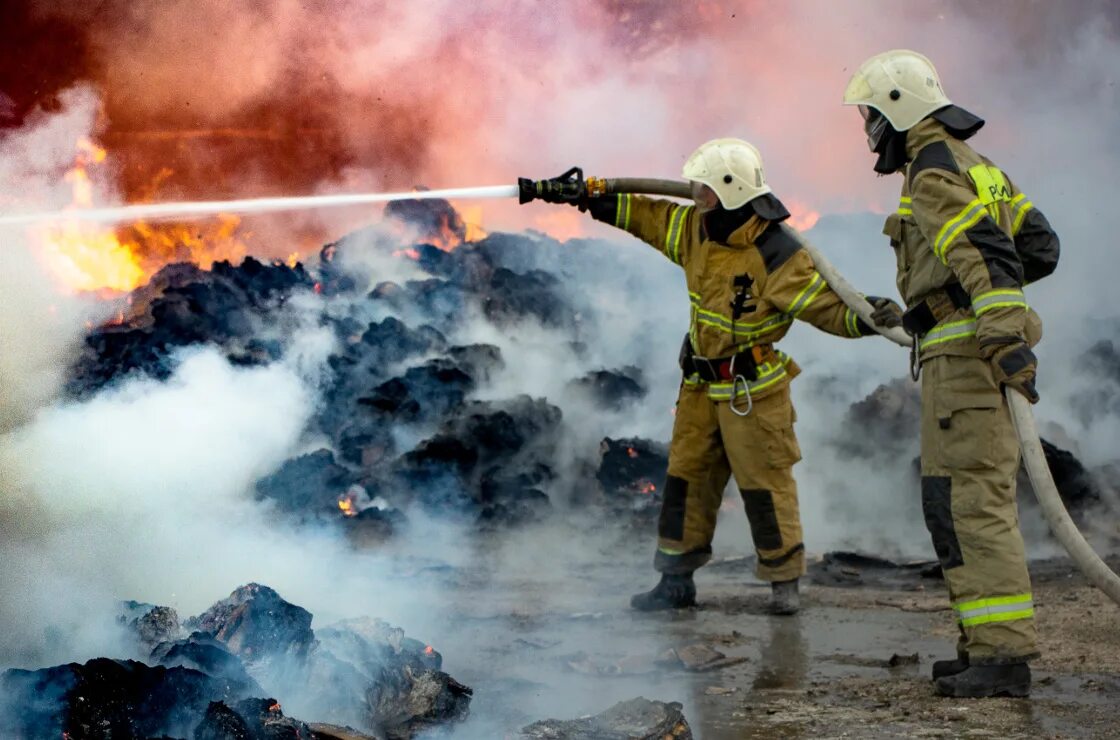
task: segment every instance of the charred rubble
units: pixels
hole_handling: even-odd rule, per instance
[[[579,354],[580,311],[563,296],[556,274],[533,266],[542,249],[528,237],[498,234],[448,250],[433,245],[464,236],[462,221],[447,202],[433,201],[396,202],[387,212],[388,220],[403,221],[434,241],[405,247],[385,229],[363,229],[323,248],[317,270],[247,259],[238,267],[221,261],[208,271],[186,264],[168,265],[130,296],[122,317],[90,332],[85,349],[70,373],[69,393],[80,399],[138,373],[165,380],[174,370],[179,349],[202,345],[219,348],[233,363],[252,365],[277,361],[284,351],[285,334],[312,310],[337,339],[311,432],[330,444],[292,459],[258,483],[257,493],[280,511],[300,519],[327,519],[376,539],[391,535],[403,523],[409,506],[489,527],[535,520],[550,510],[549,486],[557,479],[556,443],[563,419],[560,408],[542,399],[519,397],[474,402],[471,396],[505,368],[506,360],[493,344],[453,344],[454,330],[481,316],[498,328],[528,319],[572,337],[571,351]],[[627,464],[636,477],[610,469],[617,456],[595,459],[594,443],[588,444],[589,485],[597,464],[602,472],[596,496],[625,509],[658,500],[650,495],[664,473]],[[568,389],[598,406],[619,410],[642,399],[647,390],[639,369],[601,369],[571,379]],[[360,287],[340,265],[351,250],[376,250],[381,257],[412,261],[425,278]],[[328,301],[295,303],[300,293],[321,293]],[[652,464],[664,458],[654,455],[641,459]],[[632,448],[650,444],[634,439]]]
[[[283,705],[321,721],[342,723],[381,738],[407,738],[424,729],[459,721],[468,715],[472,691],[441,670],[442,658],[434,649],[377,619],[350,620],[313,632],[311,613],[282,599],[273,589],[257,584],[247,584],[200,615],[180,623],[171,608],[125,603],[121,622],[129,627],[139,649],[148,652],[146,661],[99,659],[34,671],[10,670],[0,676],[0,735],[24,739],[176,737],[197,740],[243,740],[317,737],[306,723],[284,716]],[[154,622],[162,626],[156,633],[148,626]],[[156,635],[165,639],[149,648]]]

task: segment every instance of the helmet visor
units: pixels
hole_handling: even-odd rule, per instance
[[[867,138],[869,149],[873,152],[880,152],[880,148],[885,141],[890,125],[886,117],[876,109],[868,109],[868,113],[865,119],[864,128]],[[866,106],[859,106],[862,109]]]

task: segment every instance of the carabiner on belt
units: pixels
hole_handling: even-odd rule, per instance
[[[753,408],[753,400],[750,391],[749,381],[743,375],[735,373],[735,364],[738,354],[735,354],[732,358],[729,372],[733,378],[729,403],[730,410],[738,416],[743,417],[749,416]],[[737,396],[737,392],[741,382],[747,401],[747,406],[745,410],[741,410],[736,406]]]
[[[921,369],[921,363],[919,351],[919,337],[916,333],[912,338],[912,344],[910,354],[910,375],[913,381],[917,381],[920,379]]]

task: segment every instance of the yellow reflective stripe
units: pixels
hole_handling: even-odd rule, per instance
[[[666,234],[664,249],[665,254],[676,264],[680,264],[680,248],[684,230],[684,223],[692,206],[674,206],[674,210],[670,218],[669,228]]]
[[[658,547],[658,551],[662,553],[667,555],[676,556],[685,554],[685,550],[678,550],[662,547]]]
[[[948,264],[947,257],[947,249],[963,232],[978,222],[987,211],[979,199],[974,199],[955,217],[944,224],[935,238],[933,248],[934,253],[943,264]]]
[[[972,302],[974,313],[978,317],[989,311],[997,308],[1010,307],[1028,308],[1023,291],[1015,289],[1000,289],[983,293]]]
[[[968,627],[991,623],[1013,621],[1024,619],[1029,619],[1034,617],[1034,610],[1031,608],[1019,611],[1011,611],[1002,613],[966,618],[960,620],[962,626]]]
[[[798,295],[791,304],[787,313],[794,317],[799,316],[801,312],[805,310],[827,285],[827,284],[818,272],[814,271],[813,276],[809,282]]]
[[[753,381],[748,381],[746,391],[741,383],[737,387],[737,397],[742,397],[748,390],[752,395],[775,385],[788,377],[787,366],[791,358],[783,352],[777,351],[778,360],[758,367],[758,377]],[[708,391],[709,399],[717,401],[723,401],[730,400],[732,389],[736,384],[732,382],[709,383]],[[689,385],[700,385],[701,381],[686,379],[685,383]]]
[[[899,206],[897,211],[899,215],[912,215],[912,197],[901,196]]]
[[[669,226],[665,238],[663,250],[666,256],[675,263],[679,264],[679,248],[680,238],[682,230],[681,226],[686,212],[686,207],[680,206],[673,206],[673,210],[669,220]]]
[[[860,337],[861,335],[858,325],[858,315],[851,309],[847,307],[845,315],[845,325],[850,337]]]
[[[1011,206],[1013,214],[1012,231],[1013,236],[1018,233],[1028,212],[1033,209],[1033,203],[1026,198],[1025,194],[1020,193],[1011,200]]]
[[[1026,593],[1011,596],[982,599],[959,603],[954,605],[962,626],[972,626],[996,622],[1004,622],[1030,618],[1034,616],[1032,593]]]
[[[748,325],[728,322],[718,315],[713,315],[709,312],[698,311],[696,323],[715,328],[725,333],[731,334],[737,339],[751,339],[765,334],[777,328],[792,322],[792,318],[784,315],[779,315],[759,323]]]
[[[935,345],[959,339],[975,336],[977,329],[977,322],[971,319],[954,322],[936,327],[925,335],[919,343],[919,349],[923,350]]]
[[[618,200],[616,206],[616,217],[615,226],[629,231],[631,203],[631,198],[630,194],[617,194]]]
[[[691,290],[688,294],[690,299],[693,303],[697,303],[700,301],[701,297],[699,293],[691,292]]]

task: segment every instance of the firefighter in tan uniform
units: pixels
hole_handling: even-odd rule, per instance
[[[690,327],[680,357],[683,374],[671,444],[654,566],[663,575],[657,587],[632,599],[632,606],[640,611],[695,606],[694,571],[711,559],[711,544],[724,488],[733,474],[744,504],[758,558],[757,576],[773,584],[772,612],[791,615],[799,609],[798,580],[806,568],[793,465],[802,458],[793,427],[796,416],[790,400],[790,382],[800,371],[794,360],[774,347],[798,318],[831,334],[851,338],[873,334],[827,285],[784,222],[790,215],[766,184],[758,151],[745,141],[719,138],[700,147],[685,164],[683,174],[692,184],[693,206],[635,195],[588,197],[582,182],[567,175],[550,181],[522,181],[523,202],[535,198],[578,205],[597,219],[628,231],[684,269],[690,301]],[[888,299],[869,298],[876,307],[875,322],[898,326],[902,309]]]
[[[844,94],[844,104],[860,106],[877,173],[903,175],[899,209],[884,226],[897,256],[898,287],[907,307],[903,325],[915,339],[912,373],[921,372],[922,410],[921,443],[923,514],[946,579],[960,629],[957,660],[936,662],[932,668],[938,691],[946,696],[1026,696],[1031,688],[1028,661],[1038,655],[1030,581],[1017,517],[1016,490],[1019,450],[1003,388],[1008,387],[1036,402],[1034,346],[1041,337],[1041,322],[1025,301],[1022,287],[1053,272],[1060,244],[1044,216],[1001,170],[965,143],[985,122],[949,101],[928,58],[904,49],[877,55],[860,66]]]

